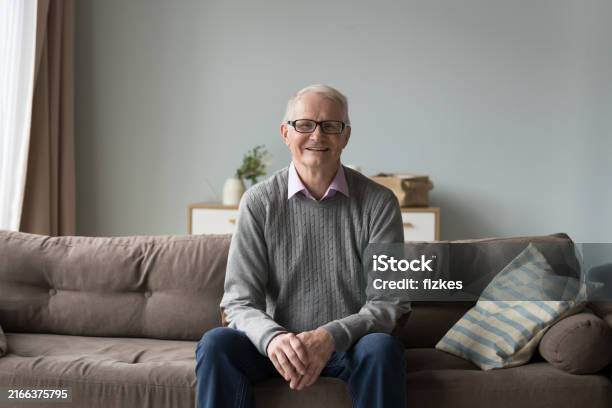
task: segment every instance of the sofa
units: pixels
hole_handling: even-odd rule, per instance
[[[230,236],[82,237],[50,237],[0,230],[0,356],[0,387],[67,387],[72,389],[72,401],[66,405],[48,402],[48,406],[97,407],[191,407],[195,405],[195,347],[204,332],[222,324],[219,307],[230,240]],[[407,374],[408,407],[437,407],[612,407],[612,379],[609,366],[596,374],[576,375],[558,369],[537,355],[525,366],[483,372],[470,362],[433,348],[457,320],[474,304],[470,301],[440,302],[413,302],[413,313],[393,331],[404,342]],[[572,248],[572,241],[564,233],[549,236],[440,242],[452,256],[450,266],[454,275],[477,281],[479,276],[499,270],[530,242],[549,244],[551,248]],[[320,378],[313,386],[301,391],[292,391],[282,379],[271,379],[255,386],[256,405],[260,407],[351,407],[351,400],[344,382],[331,378]],[[554,249],[543,253],[563,275],[575,271],[576,261],[567,251]],[[594,307],[612,324],[612,306],[604,304]],[[0,402],[0,406],[23,406],[20,402],[13,405]]]

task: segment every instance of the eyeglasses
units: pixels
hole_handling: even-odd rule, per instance
[[[314,132],[318,125],[323,133],[332,134],[341,134],[346,127],[351,126],[341,121],[330,120],[320,121],[320,122],[308,119],[300,119],[292,121],[287,121],[286,123],[293,127],[297,132],[302,133],[309,133]]]

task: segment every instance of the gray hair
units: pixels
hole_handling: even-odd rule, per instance
[[[316,93],[339,104],[344,113],[344,119],[345,123],[350,124],[350,121],[348,111],[348,101],[345,95],[336,89],[330,86],[321,84],[315,84],[306,87],[300,90],[289,99],[287,105],[285,114],[283,118],[283,123],[290,119],[290,115],[292,114],[296,101],[302,96],[307,93]]]

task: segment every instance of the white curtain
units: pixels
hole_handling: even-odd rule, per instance
[[[0,229],[19,230],[25,186],[28,156],[34,77],[37,7],[37,0],[0,0]]]

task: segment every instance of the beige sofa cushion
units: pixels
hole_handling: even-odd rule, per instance
[[[195,403],[195,342],[132,338],[124,339],[32,334],[8,334],[7,338],[11,345],[11,352],[0,360],[0,385],[73,387],[73,407],[193,407]],[[461,408],[495,407],[583,407],[609,407],[612,402],[612,387],[607,377],[596,375],[575,376],[556,369],[548,363],[541,362],[504,370],[483,372],[469,362],[441,351],[430,349],[406,349],[409,406],[423,408],[449,406]],[[257,406],[304,408],[312,406],[346,408],[351,406],[346,384],[336,378],[321,378],[311,388],[298,392],[290,390],[282,379],[271,379],[257,385],[254,389]]]
[[[0,382],[1,386],[42,387],[72,387],[72,407],[129,407],[148,406],[152,407],[193,406],[194,364],[195,342],[131,338],[120,339],[41,334],[22,334],[6,333],[11,347],[10,353],[0,359]]]
[[[493,407],[497,408],[588,407],[610,407],[612,403],[612,385],[609,379],[601,375],[573,375],[557,369],[546,362],[533,362],[526,365],[501,370],[483,371],[470,363],[457,357],[438,350],[430,349],[406,349],[407,369],[407,385],[408,407],[429,408],[449,407],[464,408]]]
[[[220,325],[219,304],[222,293],[230,236],[179,236],[98,238],[82,237],[50,237],[14,232],[0,231],[0,321],[6,332],[31,332],[94,336],[137,337],[184,340],[198,340],[206,330]]]
[[[11,344],[11,352],[0,360],[0,384],[4,386],[59,387],[72,387],[72,402],[69,406],[90,408],[99,407],[129,408],[138,407],[195,407],[195,342],[132,338],[108,338],[37,334],[10,334],[6,334]],[[325,407],[350,408],[351,402],[345,383],[338,379],[324,378],[306,390],[300,392],[292,391],[283,379],[271,379],[257,385],[254,389],[257,406],[282,407],[289,405],[293,408]]]

